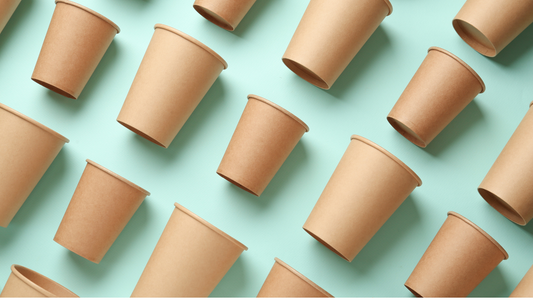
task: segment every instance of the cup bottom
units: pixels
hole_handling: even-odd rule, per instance
[[[226,30],[230,31],[234,31],[235,28],[226,20],[214,12],[205,7],[196,4],[192,6],[196,11],[206,19],[216,25]]]
[[[417,297],[422,298],[423,296],[417,292],[412,288],[410,287],[406,284],[403,285],[413,294],[413,295]]]
[[[226,175],[221,172],[223,171],[217,170],[217,174],[231,183],[247,192],[248,192],[256,196],[260,196],[260,193],[257,193],[248,188],[242,184],[233,179]]]
[[[66,97],[73,99],[77,99],[77,96],[74,95],[74,93],[70,93],[52,84],[46,82],[40,79],[38,79],[34,77],[30,78],[35,82],[52,91]]]
[[[123,121],[117,119],[118,124],[119,123],[136,134],[149,141],[155,144],[164,148],[168,148],[168,145],[165,145],[146,134],[140,130],[128,124]]]
[[[345,260],[349,262],[351,262],[351,260],[350,260],[338,251],[332,246],[328,243],[319,237],[309,230],[304,227],[303,229],[310,235],[315,239],[326,247],[333,252]]]
[[[297,75],[303,79],[316,86],[320,88],[328,90],[330,87],[322,78],[306,67],[295,61],[291,59],[287,58],[282,58],[283,63],[292,71]]]
[[[485,189],[480,187],[478,190],[479,194],[483,197],[485,201],[504,216],[513,222],[519,225],[523,226],[527,224],[527,221],[513,208],[505,201],[501,198],[493,193]]]
[[[425,148],[428,144],[421,138],[410,128],[406,125],[404,124],[400,121],[392,117],[388,116],[387,119],[391,126],[403,136],[411,142],[416,145],[420,147]]]
[[[493,57],[497,55],[497,51],[491,41],[480,31],[472,25],[464,20],[458,19],[454,19],[452,22],[453,27],[460,37],[475,50],[483,55],[490,57]]]

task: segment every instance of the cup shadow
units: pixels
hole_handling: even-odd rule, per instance
[[[190,146],[190,141],[201,136],[199,133],[205,126],[207,126],[205,121],[224,103],[224,85],[220,78],[218,78],[201,101],[172,142],[168,148],[164,148],[153,143],[123,127],[128,132],[143,151],[157,159],[163,160],[169,162],[176,160],[185,149]],[[121,126],[118,122],[117,124]]]
[[[260,18],[261,12],[271,5],[274,0],[257,0],[242,20],[237,27],[232,33],[242,38],[250,28],[255,21]]]
[[[245,269],[246,262],[243,262],[243,253],[236,261],[217,286],[210,295],[209,297],[213,297],[217,298],[222,297],[237,297],[242,294],[246,287],[248,282]]]
[[[11,40],[11,37],[16,33],[17,29],[21,27],[17,25],[26,17],[26,16],[31,8],[34,0],[23,0],[19,5],[4,28],[0,34],[0,55],[1,53],[1,48]]]
[[[378,27],[361,49],[329,90],[326,90],[326,92],[338,99],[342,99],[344,95],[348,93],[351,88],[353,88],[358,79],[364,76],[368,68],[372,66],[373,62],[377,60],[386,47],[390,47],[391,42],[386,32],[381,25]]]
[[[495,57],[490,59],[501,65],[508,67],[513,65],[522,58],[527,51],[532,51],[533,45],[533,26],[529,26],[521,33],[505,48]]]
[[[473,101],[464,108],[450,123],[425,149],[430,154],[433,156],[438,156],[459,139],[461,135],[463,135],[475,124],[482,121],[484,119],[482,111],[476,101]]]
[[[508,297],[508,291],[510,287],[506,281],[500,269],[500,266],[497,266],[472,292],[468,297]]]

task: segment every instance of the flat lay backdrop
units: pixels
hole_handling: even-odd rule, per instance
[[[70,139],[9,226],[0,230],[0,288],[8,278],[11,264],[20,264],[48,276],[81,296],[129,297],[174,207],[172,203],[177,202],[249,246],[210,296],[256,296],[277,256],[337,297],[378,296],[411,296],[404,283],[451,210],[464,215],[489,233],[508,251],[510,258],[499,265],[470,296],[508,296],[533,263],[533,224],[521,227],[504,218],[481,198],[476,189],[525,114],[533,97],[533,27],[528,28],[494,59],[480,55],[463,42],[453,29],[451,22],[464,0],[392,0],[393,10],[329,91],[319,89],[301,79],[283,65],[281,58],[309,1],[305,0],[258,0],[234,32],[223,30],[204,19],[192,8],[193,0],[78,0],[81,4],[93,9],[117,23],[121,29],[78,100],[72,100],[49,91],[30,79],[55,6],[54,0],[23,0],[0,36],[0,102],[5,104],[57,131]],[[361,135],[377,143],[401,159],[421,177],[423,185],[415,190],[353,261],[348,263],[313,239],[301,228],[347,147],[352,134]],[[152,36],[154,23],[163,23],[193,36],[220,54],[229,64],[167,150],[138,137],[115,121]],[[386,121],[386,116],[423,60],[430,46],[439,46],[459,56],[481,76],[487,87],[425,150],[417,147],[398,134]],[[99,265],[95,264],[70,252],[52,240],[85,166],[87,157],[123,176],[151,192]],[[215,173],[251,92],[283,106],[302,119],[310,128],[259,199],[235,187]]]

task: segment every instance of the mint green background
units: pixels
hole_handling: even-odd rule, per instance
[[[243,254],[211,295],[255,297],[277,256],[337,297],[360,296],[412,296],[403,284],[451,210],[464,215],[492,235],[510,253],[510,259],[501,263],[471,295],[476,296],[508,296],[533,263],[533,224],[521,228],[492,209],[475,190],[526,112],[533,97],[533,28],[528,28],[495,59],[487,58],[474,51],[458,37],[450,23],[465,1],[459,0],[393,0],[394,9],[329,91],[318,89],[295,75],[282,64],[281,58],[308,3],[295,0],[258,0],[235,32],[228,32],[210,23],[194,11],[191,0],[82,0],[78,2],[104,14],[122,28],[78,100],[69,99],[49,91],[30,80],[55,5],[52,0],[24,0],[0,36],[0,101],[52,128],[70,139],[7,229],[0,228],[0,287],[8,278],[11,264],[21,264],[52,278],[81,296],[129,297],[173,209],[173,203],[178,202],[248,246],[249,250]],[[301,228],[346,148],[351,134],[359,134],[383,146],[410,166],[424,181],[413,193],[351,263],[344,261],[305,233]],[[135,135],[115,121],[153,32],[154,23],[164,23],[187,33],[217,51],[229,64],[168,149],[161,148]],[[399,135],[386,121],[386,116],[424,58],[429,46],[440,46],[459,56],[475,69],[486,83],[487,91],[476,98],[426,149],[418,148]],[[94,264],[70,252],[52,240],[84,168],[87,157],[127,178],[151,192],[100,264]],[[276,102],[304,120],[310,127],[262,196],[257,198],[233,186],[215,173],[244,107],[248,93],[254,93]]]

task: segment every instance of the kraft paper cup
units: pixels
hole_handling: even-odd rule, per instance
[[[0,34],[20,3],[22,1],[20,0],[4,0],[0,1]]]
[[[202,219],[179,204],[175,202],[175,208],[143,272],[133,292],[131,297],[208,297],[213,290],[238,258],[242,252],[248,248],[224,232]]]
[[[195,0],[193,8],[201,15],[209,21],[218,26],[229,31],[233,31],[245,16],[256,0]]]
[[[530,298],[533,297],[533,267],[529,269],[529,270],[525,275],[511,294],[510,297],[526,297]]]
[[[69,205],[62,220],[54,238],[56,242],[73,252],[95,263],[99,263],[143,201],[150,193],[124,178],[90,160],[86,160],[87,164]]]
[[[244,190],[259,197],[306,131],[309,131],[309,127],[293,114],[276,104],[264,98],[254,95],[248,95],[248,102],[220,164],[217,170],[217,174]]]
[[[171,27],[156,23],[154,34],[136,75],[117,120],[122,125],[144,138],[160,146],[167,148],[215,81],[223,69],[227,69],[227,63],[215,52],[197,40]]]
[[[361,250],[410,194],[416,187],[422,184],[420,178],[405,164],[386,150],[365,138],[353,134],[347,149],[304,225],[303,229],[319,242],[350,263]]]
[[[526,28],[533,22],[533,2],[528,0],[467,0],[452,22],[454,28],[461,38],[474,49],[485,56],[494,57],[522,32]]]
[[[532,101],[530,108],[478,188],[480,195],[494,208],[510,220],[522,226],[527,224],[533,217],[533,174],[531,170],[533,170],[533,110],[531,107]]]
[[[403,136],[416,145],[424,148],[480,93],[484,92],[485,86],[482,80],[474,70],[459,58],[446,50],[436,47],[430,47],[426,57],[397,102],[387,117],[388,122]]]
[[[67,0],[56,0],[56,6],[44,42],[31,78],[39,84],[57,93],[72,99],[77,99],[110,45],[114,37],[120,30],[116,24],[100,14],[74,2]]]
[[[489,235],[475,224],[459,214],[454,212],[448,212],[448,217],[404,285],[415,295],[421,297],[465,297],[503,260],[508,258],[507,252]]]
[[[54,160],[68,139],[54,131],[30,118],[0,103],[0,196],[0,226],[7,227],[13,218]]]
[[[333,296],[303,275],[278,258],[275,258],[275,263],[267,277],[257,296],[258,297],[285,297],[283,298],[292,297],[306,298],[309,297],[324,297],[333,298]]]
[[[11,273],[0,295],[0,297],[9,297],[7,298],[20,297],[61,297],[78,298],[78,296],[72,292],[56,282],[34,271],[19,265],[11,265]]]
[[[323,0],[311,0],[290,42],[282,59],[286,66],[303,79],[322,89],[329,89],[377,28],[386,16],[392,14],[392,6],[388,0],[341,0],[337,1]]]

